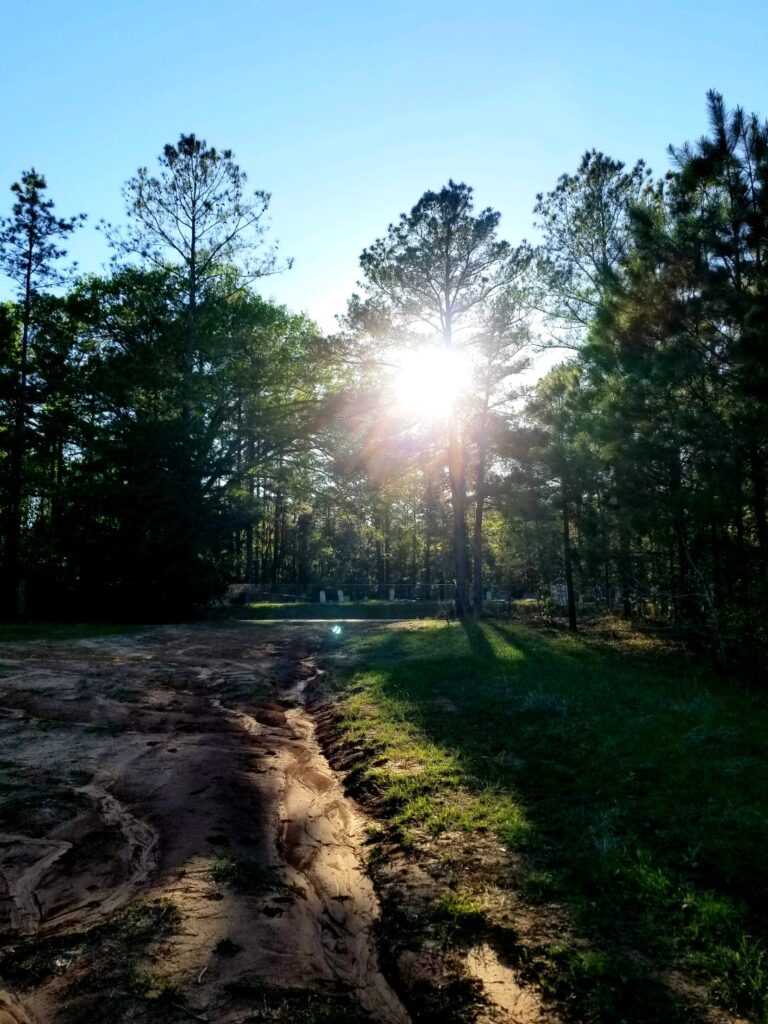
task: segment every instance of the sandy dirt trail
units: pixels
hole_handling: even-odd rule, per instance
[[[303,628],[225,624],[163,628],[132,636],[8,645],[0,655],[0,1024],[42,1024],[49,1021],[179,1021],[344,1020],[405,1024],[410,1018],[380,970],[374,930],[379,907],[361,860],[364,822],[321,753],[303,698],[317,675]]]

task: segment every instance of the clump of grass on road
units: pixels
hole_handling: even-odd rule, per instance
[[[44,938],[28,938],[0,955],[0,973],[6,982],[23,993],[58,975],[64,988],[65,1002],[59,1019],[66,1024],[109,1024],[114,1021],[138,1020],[166,1024],[189,1018],[183,1009],[180,1017],[177,1004],[184,998],[180,992],[154,970],[148,951],[156,943],[177,933],[181,916],[174,905],[167,901],[135,900],[116,913],[106,922],[85,932]]]
[[[554,990],[570,986],[584,1019],[672,1020],[643,1007],[651,977],[672,965],[705,983],[713,999],[760,1022],[768,1021],[768,756],[768,707],[764,698],[711,675],[707,669],[639,638],[613,647],[560,633],[494,623],[410,623],[351,633],[352,665],[338,679],[344,736],[364,753],[351,781],[370,795],[402,835],[413,829],[490,834],[521,855],[530,867],[528,897],[566,905],[577,930],[590,939],[592,950],[553,949]]]
[[[221,856],[214,861],[211,871],[211,879],[218,884],[225,885],[244,895],[261,896],[280,891],[287,887],[281,882],[278,872],[273,868],[267,867],[256,861],[245,857]]]

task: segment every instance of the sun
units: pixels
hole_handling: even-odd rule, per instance
[[[456,349],[449,350],[433,345],[427,345],[414,349],[402,350],[397,356],[391,388],[396,404],[405,413],[418,415],[425,419],[443,420],[448,418],[457,401],[469,388],[471,377],[471,368],[465,353]]]

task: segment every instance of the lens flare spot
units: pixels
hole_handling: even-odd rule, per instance
[[[392,390],[396,404],[404,413],[417,414],[428,419],[438,420],[447,418],[456,403],[467,391],[471,382],[471,367],[465,352],[457,349],[447,349],[431,345],[402,351],[397,358],[392,384]]]

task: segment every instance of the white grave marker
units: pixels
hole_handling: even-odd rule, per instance
[[[321,590],[319,594],[320,603],[325,605],[326,601],[326,594],[324,590]]]

